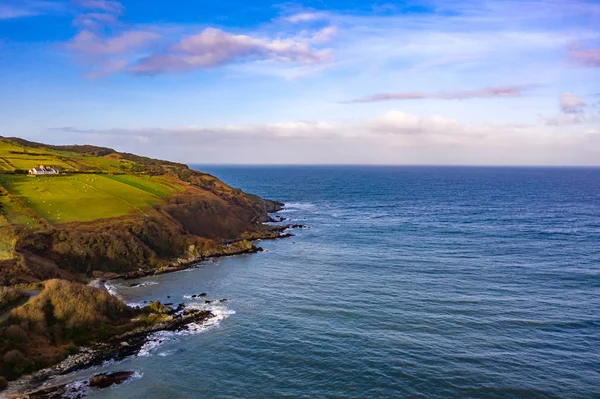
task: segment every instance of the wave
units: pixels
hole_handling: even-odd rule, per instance
[[[106,282],[105,281],[104,286],[109,293],[114,296],[125,302],[125,304],[131,307],[143,307],[147,305],[140,302],[129,302],[124,299],[119,293],[117,289],[121,289],[124,288],[122,285],[109,283],[110,282]],[[157,282],[149,282],[147,283],[142,283],[148,285],[154,285],[159,283]]]
[[[158,285],[159,283],[160,282],[152,281],[148,281],[146,282],[138,283],[134,285],[130,285],[125,288],[137,288],[147,286]]]
[[[117,285],[114,285],[108,282],[106,282],[105,281],[104,286],[110,294],[120,299],[123,299],[119,294],[117,290]]]
[[[166,344],[175,341],[180,338],[186,336],[195,335],[201,333],[218,326],[222,320],[236,313],[234,310],[230,309],[222,303],[205,304],[195,303],[190,303],[187,308],[196,309],[209,310],[213,313],[213,317],[201,323],[190,323],[187,330],[177,331],[160,331],[150,335],[147,340],[138,353],[137,357],[146,357],[156,355],[164,357],[176,353],[176,351],[172,350],[158,352],[157,349]]]
[[[281,213],[292,212],[296,211],[309,210],[314,208],[316,206],[312,203],[296,202],[289,202],[291,203],[286,203],[284,207],[280,212]]]
[[[160,282],[152,281],[146,281],[148,282],[136,283],[133,285],[115,284],[107,282],[104,283],[104,286],[110,294],[118,298],[123,301],[127,305],[131,307],[143,307],[147,305],[141,302],[129,302],[124,299],[122,295],[119,294],[118,290],[138,288],[146,286],[158,285]]]

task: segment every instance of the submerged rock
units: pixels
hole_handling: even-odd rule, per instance
[[[52,399],[75,398],[82,398],[86,397],[90,388],[100,389],[107,388],[111,386],[121,384],[129,379],[134,375],[134,371],[118,371],[120,372],[104,373],[95,375],[88,380],[78,381],[74,381],[68,384],[64,384],[47,387],[22,394],[12,395],[11,398],[16,399]]]
[[[90,378],[89,383],[90,387],[99,388],[105,388],[109,387],[113,385],[118,385],[124,382],[133,376],[134,372],[130,371],[123,371],[121,372],[103,373],[94,376]]]

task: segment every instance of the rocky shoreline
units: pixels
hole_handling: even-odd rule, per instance
[[[139,328],[88,347],[80,347],[77,352],[54,366],[35,372],[12,383],[7,392],[12,392],[8,397],[12,399],[42,399],[83,398],[89,388],[101,388],[92,381],[102,381],[108,386],[124,382],[134,374],[130,371],[119,372],[114,375],[99,374],[88,380],[52,385],[50,381],[54,378],[102,364],[107,361],[114,360],[118,361],[138,354],[151,334],[161,331],[182,331],[188,329],[189,325],[203,323],[216,316],[208,310],[191,309],[181,303],[175,308],[155,302],[148,306],[160,309],[159,313],[164,316],[164,320],[151,326]],[[199,262],[213,258],[261,252],[263,249],[254,245],[251,241],[279,239],[295,236],[287,230],[309,228],[308,226],[296,224],[286,225],[265,225],[265,230],[243,235],[241,240],[225,243],[225,250],[213,253],[193,256],[175,261],[169,265],[158,269],[140,269],[134,272],[108,276],[102,276],[105,281],[118,279],[129,280],[186,270]],[[281,222],[286,219],[280,217],[272,222]],[[48,386],[40,389],[43,383]]]
[[[262,252],[263,248],[255,246],[252,242],[262,240],[270,240],[288,238],[295,235],[286,231],[292,229],[304,229],[309,227],[305,225],[295,224],[266,226],[266,230],[244,234],[241,240],[228,242],[224,242],[222,249],[203,254],[191,255],[186,258],[180,258],[168,265],[158,268],[150,268],[140,269],[136,271],[121,274],[101,275],[96,276],[108,280],[114,280],[118,279],[129,280],[186,270],[193,265],[206,260],[222,257]]]
[[[184,304],[180,304],[175,308],[165,306],[158,302],[149,305],[160,312],[164,320],[148,327],[141,327],[112,338],[105,342],[98,343],[88,347],[81,347],[77,352],[61,362],[53,366],[39,371],[23,378],[11,384],[10,391],[24,393],[13,393],[9,398],[19,399],[34,398],[47,399],[63,397],[68,384],[61,384],[53,385],[48,383],[54,378],[102,364],[107,361],[114,360],[118,361],[138,354],[151,334],[161,331],[182,331],[188,329],[190,324],[198,324],[203,323],[216,316],[211,312],[206,310],[186,308]],[[89,386],[95,387],[93,383],[88,384],[83,383],[80,387],[85,388]],[[68,397],[77,397],[71,390]],[[50,385],[41,389],[42,384]]]

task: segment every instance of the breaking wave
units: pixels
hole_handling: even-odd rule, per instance
[[[137,357],[145,357],[155,355],[164,357],[174,354],[176,350],[159,351],[159,348],[168,343],[173,342],[182,337],[186,336],[195,335],[201,333],[218,326],[221,321],[233,314],[236,314],[234,310],[230,309],[222,303],[205,304],[195,303],[190,303],[187,308],[194,309],[210,310],[215,316],[201,323],[190,323],[187,330],[177,331],[160,331],[152,334],[148,337],[147,341],[140,350]]]

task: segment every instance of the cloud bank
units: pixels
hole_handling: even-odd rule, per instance
[[[213,126],[192,126],[165,128],[153,127],[101,129],[57,128],[65,135],[72,135],[97,144],[114,143],[117,137],[121,150],[135,151],[156,156],[169,156],[184,162],[249,163],[408,163],[429,164],[433,163],[452,164],[544,164],[593,162],[600,154],[600,135],[594,131],[574,131],[569,134],[554,134],[536,125],[468,125],[454,119],[441,116],[420,116],[393,109],[375,118],[347,122],[298,121],[294,122]],[[256,153],[262,154],[258,159]]]

